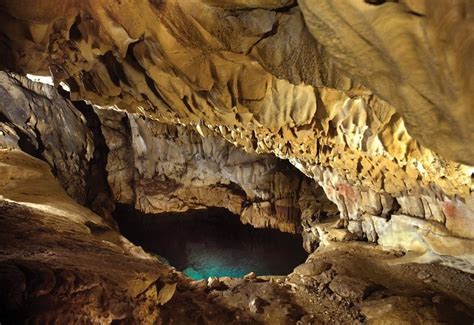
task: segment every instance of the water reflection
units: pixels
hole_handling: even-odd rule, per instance
[[[212,276],[223,276],[240,277],[252,271],[259,275],[282,275],[290,273],[295,266],[301,263],[306,259],[307,253],[303,250],[301,236],[282,233],[276,230],[264,229],[256,229],[250,226],[241,224],[238,217],[231,214],[225,209],[214,209],[181,213],[174,213],[154,215],[145,215],[123,206],[119,206],[114,214],[122,234],[136,244],[141,246],[146,250],[164,257],[170,264],[194,279],[200,279]]]

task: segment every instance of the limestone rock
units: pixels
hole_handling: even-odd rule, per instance
[[[286,159],[321,186],[329,199],[337,205],[344,227],[353,234],[347,238],[384,243],[367,215],[389,219],[392,213],[436,223],[462,242],[470,243],[473,215],[472,197],[473,131],[471,65],[472,49],[472,9],[467,0],[440,1],[438,6],[428,6],[426,1],[389,1],[378,5],[360,1],[349,4],[342,0],[266,1],[137,1],[82,1],[27,3],[7,0],[1,8],[2,22],[0,32],[6,40],[0,46],[3,67],[13,71],[45,74],[50,71],[56,83],[64,82],[70,87],[72,99],[85,99],[97,105],[118,107],[161,124],[196,130],[198,136],[221,137],[231,144],[255,154],[270,154]],[[187,209],[189,205],[199,206],[204,192],[193,187],[179,188],[179,182],[173,185],[173,198],[160,192],[166,180],[149,179],[154,163],[132,161],[131,147],[141,159],[150,153],[153,133],[137,115],[128,115],[124,126],[115,120],[109,123],[115,133],[126,130],[125,137],[104,136],[117,146],[118,151],[110,155],[120,158],[108,167],[114,171],[108,178],[120,200],[151,211],[157,207]],[[242,186],[248,197],[252,191],[255,196],[239,212],[243,221],[262,227],[269,226],[293,232],[299,223],[297,217],[305,210],[310,224],[314,213],[310,204],[299,212],[293,199]],[[220,188],[212,190],[210,197],[225,197],[234,212],[239,204],[239,197]],[[321,237],[315,234],[315,225],[305,228],[305,248],[315,250]],[[136,177],[135,167],[139,167],[138,191],[132,185]],[[341,238],[342,230],[322,239]],[[462,251],[463,256],[472,254],[469,243]],[[163,135],[173,131],[152,125]],[[127,131],[139,136],[136,141],[127,137]],[[398,242],[393,246],[406,247],[406,242]],[[153,194],[147,195],[145,188],[152,189]]]
[[[368,293],[369,287],[370,289],[370,284],[366,283],[366,282],[359,279],[354,278],[343,275],[336,275],[329,285],[329,288],[334,292],[342,297],[346,298],[355,299],[363,299]]]
[[[387,2],[380,5],[372,5],[366,1],[360,1],[349,4],[343,0],[327,0],[323,1],[306,0],[299,2],[309,30],[336,60],[340,68],[351,76],[360,80],[376,94],[396,107],[403,117],[411,135],[424,145],[452,159],[473,165],[474,151],[469,145],[474,142],[472,93],[474,85],[470,80],[473,65],[468,63],[474,54],[472,44],[473,40],[469,36],[474,26],[472,20],[463,18],[463,14],[473,10],[468,0],[448,1],[439,1],[436,6],[430,6],[428,0],[419,1],[414,7],[413,1]],[[458,132],[452,132],[453,126]]]
[[[246,280],[253,280],[257,278],[257,277],[255,272],[251,272],[247,274],[243,277]]]
[[[425,300],[417,298],[399,297],[395,296],[376,301],[364,303],[362,310],[362,312],[367,318],[368,324],[405,324],[428,323],[437,324],[439,317],[435,309],[429,306]]]
[[[262,299],[258,297],[256,297],[252,299],[251,300],[249,303],[249,310],[253,313],[261,313],[263,312],[263,308],[266,302]]]
[[[3,98],[5,105],[1,106],[8,120],[0,124],[17,128],[12,134],[24,136],[25,129],[29,138],[13,143],[5,136],[0,139],[9,148],[25,148],[22,142],[41,143],[46,140],[49,144],[44,148],[36,148],[34,153],[48,162],[72,197],[81,204],[88,205],[99,212],[110,211],[113,207],[107,206],[109,201],[133,205],[139,210],[148,213],[183,211],[208,207],[224,207],[241,217],[242,221],[257,227],[271,227],[295,233],[300,231],[300,213],[304,203],[301,198],[312,201],[312,209],[319,210],[334,208],[321,191],[317,192],[313,190],[317,185],[291,166],[270,155],[259,155],[239,149],[210,132],[204,139],[193,129],[165,124],[113,109],[95,108],[82,104],[74,104],[62,97],[51,86],[34,84],[22,77],[2,74],[0,84],[8,91]],[[42,114],[41,110],[49,106],[32,106],[26,102],[38,97],[53,107],[55,111]],[[51,125],[51,129],[41,127],[37,130],[27,123],[24,127],[21,117],[33,115],[39,125]],[[20,111],[18,98],[22,98],[27,112]],[[58,128],[58,123],[66,123],[66,128]],[[266,202],[251,203],[262,200]],[[72,130],[64,133],[64,129]]]
[[[89,167],[94,154],[94,146],[91,132],[86,126],[86,119],[69,101],[60,96],[54,88],[38,83],[34,83],[24,78],[16,78],[0,71],[0,113],[3,118],[0,123],[0,129],[4,132],[0,139],[0,148],[7,149],[19,149],[37,157],[45,159],[52,167],[68,193],[81,204],[86,204],[88,191],[86,181],[89,176]]]
[[[163,287],[160,290],[157,299],[158,303],[162,305],[166,304],[167,302],[171,300],[176,290],[176,283],[165,283]]]
[[[389,249],[402,250],[410,253],[404,259],[407,261],[417,261],[421,263],[428,263],[437,261],[450,266],[472,273],[474,269],[474,248],[470,239],[465,239],[453,236],[443,227],[434,222],[427,221],[402,215],[393,215],[389,221],[378,217],[373,217],[374,226],[379,238],[377,243]]]
[[[225,283],[218,278],[216,277],[209,277],[207,281],[207,287],[211,290],[217,290],[219,291],[226,290],[228,287]]]
[[[428,272],[424,271],[419,271],[417,275],[418,279],[422,280],[426,280],[431,276]]]
[[[313,209],[323,210],[333,208],[322,192],[306,192],[308,188],[317,186],[291,166],[270,155],[259,155],[254,152],[245,152],[212,133],[203,139],[196,131],[189,128],[169,125],[122,112],[97,108],[95,112],[99,117],[109,150],[106,169],[113,197],[117,202],[134,205],[136,209],[148,213],[179,212],[207,207],[223,207],[240,216],[243,223],[248,223],[256,227],[267,227],[276,228],[286,232],[299,232],[301,223],[300,214],[304,203],[299,196],[313,201]]]
[[[32,320],[44,324],[59,314],[59,322],[132,322],[218,323],[267,321],[257,301],[247,299],[258,294],[264,301],[279,296],[281,300],[265,308],[274,323],[297,323],[313,312],[325,323],[335,314],[341,322],[356,323],[362,320],[356,305],[339,311],[327,297],[302,291],[318,279],[295,276],[301,284],[242,281],[231,288],[232,280],[211,281],[215,291],[197,284],[189,294],[187,282],[118,234],[109,218],[114,203],[127,204],[148,213],[223,207],[239,215],[243,223],[302,233],[307,251],[338,249],[357,239],[385,249],[405,252],[404,257],[386,262],[394,266],[406,263],[437,263],[474,273],[474,199],[473,174],[474,156],[473,9],[470,0],[411,1],[279,0],[139,0],[135,1],[77,0],[3,0],[0,6],[0,68],[11,72],[0,72],[0,216],[2,243],[0,258],[3,309],[0,314],[17,315],[40,300],[56,314],[40,311]],[[376,297],[361,310],[369,322],[434,322],[443,318],[427,298],[409,298],[395,288],[393,297]],[[344,301],[356,302],[366,297],[370,282],[342,272],[332,279],[338,267],[308,263],[295,269],[296,274],[319,274]],[[52,75],[55,86],[38,86],[12,73]],[[418,285],[429,289],[426,274],[415,272]],[[60,96],[55,89],[60,83],[70,88],[70,95]],[[333,314],[324,316],[318,306],[327,305]],[[317,303],[301,304],[308,296]],[[74,101],[85,100],[97,106],[67,100],[68,96]]]
[[[309,276],[318,275],[325,271],[330,269],[331,268],[331,264],[327,262],[319,260],[317,260],[313,261],[307,262],[298,266],[294,269],[294,273],[299,274],[305,276]]]
[[[353,324],[361,322],[362,316],[357,303],[359,298],[345,298],[350,304],[340,302],[324,288],[315,287],[313,283],[293,284],[289,278],[279,277],[279,281],[245,281],[241,279],[210,279],[218,289],[210,291],[204,280],[199,283],[193,282],[150,255],[141,252],[118,233],[103,219],[70,199],[50,172],[48,164],[18,151],[2,150],[0,157],[1,175],[7,175],[8,183],[0,185],[0,285],[0,321],[7,323],[22,323],[27,320],[42,323],[54,321],[64,323],[112,322],[149,323],[167,322],[193,324],[205,318],[212,324],[245,323],[294,323],[304,320],[327,323],[335,320]],[[311,259],[330,261],[334,270],[350,270],[375,281],[379,285],[396,290],[405,288],[407,296],[374,299],[371,306],[363,307],[362,312],[371,320],[381,317],[398,320],[417,315],[417,319],[443,321],[447,311],[462,321],[471,321],[468,313],[459,310],[472,310],[474,299],[465,281],[471,282],[467,274],[435,264],[422,266],[436,276],[437,285],[430,288],[430,284],[415,282],[420,269],[412,265],[390,266],[378,262],[386,256],[384,251],[345,246],[332,251],[317,251]],[[456,301],[439,306],[423,298],[413,297],[414,293],[424,296],[427,289],[448,296],[455,292]],[[424,304],[413,303],[422,299]],[[291,279],[305,279],[298,276]],[[398,298],[402,303],[395,303]]]
[[[18,324],[28,319],[43,323],[52,320],[67,323],[74,322],[108,322],[129,318],[138,321],[153,321],[158,317],[156,301],[149,292],[158,278],[167,279],[171,284],[173,280],[169,275],[169,268],[158,263],[148,254],[138,254],[130,248],[130,243],[118,233],[102,218],[73,201],[64,191],[50,172],[46,163],[19,151],[2,149],[0,153],[1,174],[5,176],[8,184],[0,184],[0,223],[2,230],[0,234],[0,280],[2,287],[0,298],[0,320]],[[100,234],[91,232],[88,223],[102,227]]]

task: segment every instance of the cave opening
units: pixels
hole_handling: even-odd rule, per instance
[[[119,226],[121,233],[135,244],[139,245],[146,251],[153,254],[163,261],[168,263],[194,280],[205,279],[209,277],[241,277],[251,272],[257,275],[286,275],[292,272],[293,268],[306,260],[307,254],[303,249],[301,236],[293,234],[284,233],[273,229],[258,229],[240,222],[239,217],[222,208],[210,208],[203,210],[195,210],[179,213],[145,214],[125,205],[118,205],[114,212],[114,216]]]

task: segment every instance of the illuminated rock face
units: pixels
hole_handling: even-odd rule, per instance
[[[451,159],[472,165],[474,161],[474,150],[468,146],[474,141],[473,86],[472,77],[474,68],[471,62],[474,52],[472,32],[474,28],[474,21],[470,16],[473,10],[471,2],[464,0],[431,2],[427,0],[416,1],[404,0],[398,2],[387,2],[382,5],[373,5],[358,1],[348,3],[342,0],[304,0],[299,2],[309,30],[334,58],[338,65],[347,75],[357,79],[379,96],[394,106],[404,119],[410,133],[414,137],[423,145]]]
[[[202,137],[189,127],[169,125],[135,115],[110,110],[96,109],[109,152],[106,170],[108,179],[114,199],[117,203],[128,204],[145,213],[182,212],[192,209],[203,209],[207,207],[222,207],[235,214],[240,215],[241,221],[260,228],[269,227],[292,233],[301,233],[301,214],[305,209],[310,216],[317,211],[336,212],[335,206],[331,204],[317,184],[288,163],[268,154],[259,155],[254,152],[246,152],[217,136]],[[314,202],[309,206],[308,201]]]
[[[473,6],[470,0],[371,1],[367,0],[114,0],[2,0],[0,6],[0,68],[14,73],[52,75],[56,84],[65,83],[71,91],[61,96],[53,87],[36,85],[17,75],[0,72],[0,313],[0,318],[20,324],[27,316],[44,323],[52,319],[64,322],[213,323],[290,323],[371,321],[414,322],[449,321],[472,323],[472,276],[458,270],[474,274],[474,157]],[[286,279],[210,279],[208,283],[192,283],[121,237],[111,214],[117,202],[147,213],[178,212],[209,207],[221,207],[239,215],[242,222],[302,234],[305,249],[313,254]],[[44,163],[19,151],[41,158]]]
[[[256,153],[270,153],[288,160],[321,186],[330,200],[337,204],[344,227],[356,238],[364,238],[391,248],[413,251],[420,261],[441,261],[472,272],[474,205],[472,178],[474,161],[472,65],[469,58],[473,57],[471,9],[470,1],[441,2],[436,6],[427,6],[425,2],[402,1],[374,5],[361,0],[347,5],[345,1],[302,0],[298,6],[292,1],[111,1],[5,1],[0,8],[3,22],[0,30],[5,40],[0,47],[4,66],[21,72],[52,73],[56,82],[64,81],[71,87],[71,97],[87,99],[98,105],[113,105],[167,124],[187,125],[206,138],[205,143],[219,142],[218,136],[237,146]],[[317,221],[311,221],[314,210],[303,214],[304,234],[316,244],[325,235],[317,231]],[[147,128],[159,134],[180,134],[181,127],[163,127],[147,121]],[[157,205],[160,190],[136,204],[145,210]],[[128,202],[140,186],[130,190],[125,186],[118,196]],[[130,122],[136,132],[144,131],[134,117]],[[186,205],[200,204],[185,193]],[[213,164],[220,158],[203,150]],[[228,204],[237,210],[238,200]],[[140,167],[139,173],[146,174],[151,172]],[[256,220],[252,212],[247,220]]]
[[[269,154],[258,155],[254,152],[246,152],[217,136],[201,137],[198,132],[188,127],[165,124],[136,115],[112,109],[94,108],[83,103],[72,103],[59,95],[53,87],[34,83],[22,77],[8,75],[0,72],[0,92],[2,96],[0,110],[2,115],[0,147],[4,149],[20,149],[48,162],[70,196],[109,219],[114,203],[130,205],[145,213],[182,212],[210,207],[220,207],[240,216],[242,222],[261,228],[268,227],[291,233],[301,233],[301,214],[310,217],[317,212],[335,214],[337,209],[325,196],[321,188],[289,163]]]

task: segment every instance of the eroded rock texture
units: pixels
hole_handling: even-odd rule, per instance
[[[0,222],[2,229],[0,236],[0,281],[2,290],[0,296],[0,320],[9,324],[27,321],[42,323],[54,322],[67,323],[96,322],[109,323],[113,320],[129,317],[138,321],[152,321],[158,317],[157,295],[164,283],[172,283],[172,270],[166,268],[121,236],[102,218],[73,201],[63,190],[51,173],[47,164],[20,151],[8,151],[1,149],[0,154],[0,167],[2,175],[0,186]]]
[[[85,181],[88,177],[88,167],[93,157],[94,147],[91,132],[85,127],[86,122],[82,114],[68,101],[58,94],[54,88],[38,83],[34,83],[24,78],[15,78],[1,71],[0,76],[0,112],[1,116],[0,127],[1,132],[0,144],[1,148],[20,149],[34,156],[44,158],[49,164],[62,182],[65,189],[75,200],[82,204],[86,204],[87,194]]]
[[[299,233],[302,229],[302,217],[308,219],[317,214],[337,214],[337,208],[328,200],[319,186],[287,162],[268,154],[262,155],[246,152],[217,136],[201,137],[198,132],[188,127],[169,125],[114,109],[96,108],[78,102],[74,104],[60,96],[53,87],[34,83],[22,77],[0,73],[0,88],[3,92],[1,111],[4,117],[0,125],[3,131],[0,147],[7,149],[20,149],[47,161],[69,195],[77,201],[109,219],[114,203],[128,204],[145,213],[182,212],[192,209],[204,209],[208,207],[222,207],[240,216],[242,221],[257,227],[272,227],[286,232]]]
[[[326,249],[341,241],[362,240],[406,254],[393,263],[436,262],[474,273],[474,152],[473,69],[474,45],[473,20],[474,8],[469,0],[372,1],[314,0],[287,1],[139,0],[74,0],[62,1],[4,0],[0,5],[0,62],[1,68],[19,73],[51,74],[57,86],[61,81],[69,86],[72,100],[88,100],[97,107],[66,101],[51,88],[34,86],[23,79],[0,74],[2,148],[19,148],[47,161],[67,192],[79,203],[89,206],[114,226],[109,216],[115,202],[126,203],[146,212],[181,211],[209,206],[224,207],[240,215],[243,222],[304,234],[306,250]],[[405,310],[418,309],[425,319],[437,319],[421,300],[393,297],[364,306],[366,318],[374,320],[381,315],[376,309],[396,308],[383,317],[400,322]],[[331,277],[328,286],[342,298],[365,299],[365,284],[342,277]],[[340,220],[324,219],[335,212],[327,198],[338,206]],[[258,312],[263,302],[257,298],[248,307]],[[288,160],[300,173],[275,157]],[[362,290],[347,290],[348,283]]]
[[[290,164],[268,154],[260,155],[243,151],[218,136],[201,137],[199,133],[187,127],[164,124],[138,116],[112,110],[95,109],[101,120],[103,133],[110,151],[107,166],[108,179],[115,199],[120,203],[134,205],[136,209],[148,213],[178,212],[209,207],[222,207],[241,216],[241,220],[256,227],[270,227],[293,233],[301,231],[301,215],[304,210],[309,217],[319,211],[329,213],[337,211],[327,199],[322,191],[314,182],[298,171]]]
[[[383,5],[371,5],[369,1],[354,1],[349,4],[342,0],[303,0],[299,2],[309,30],[335,59],[342,70],[350,76],[357,79],[379,96],[393,105],[402,116],[411,134],[423,145],[451,159],[473,165],[474,151],[470,145],[474,141],[473,117],[473,97],[474,83],[472,82],[474,49],[472,32],[474,28],[473,11],[472,3],[467,0],[445,1],[440,0],[432,1],[427,0],[413,1],[408,0],[379,2]]]
[[[358,245],[338,246],[312,254],[306,263],[298,267],[287,277],[261,277],[249,276],[245,279],[216,278],[193,282],[132,244],[115,231],[105,220],[78,204],[67,195],[50,171],[50,167],[44,162],[17,150],[0,149],[0,171],[5,177],[0,180],[0,286],[0,320],[5,324],[32,323],[60,323],[179,324],[273,324],[277,322],[286,324],[303,323],[330,323],[335,320],[344,324],[356,324],[384,319],[395,324],[402,322],[444,322],[448,321],[471,322],[474,299],[468,274],[438,265],[391,265],[398,260],[396,255]]]
[[[472,90],[470,58],[472,54],[471,20],[472,8],[468,1],[440,2],[438,6],[425,6],[425,1],[415,4],[411,1],[391,2],[376,5],[360,0],[347,7],[344,1],[302,1],[299,6],[292,2],[264,1],[246,2],[178,1],[70,1],[60,2],[7,1],[2,4],[2,64],[7,68],[25,72],[52,73],[56,82],[64,81],[70,86],[72,98],[84,98],[101,105],[112,105],[170,124],[184,124],[195,128],[203,136],[219,136],[244,149],[288,159],[303,172],[317,181],[340,210],[343,225],[354,235],[393,248],[416,252],[425,262],[438,260],[472,272],[473,206],[472,167],[460,163],[473,164],[472,135]],[[306,231],[319,241],[311,224]],[[447,262],[444,256],[460,256]],[[404,229],[404,236],[392,229]],[[167,132],[158,127],[156,133]]]

